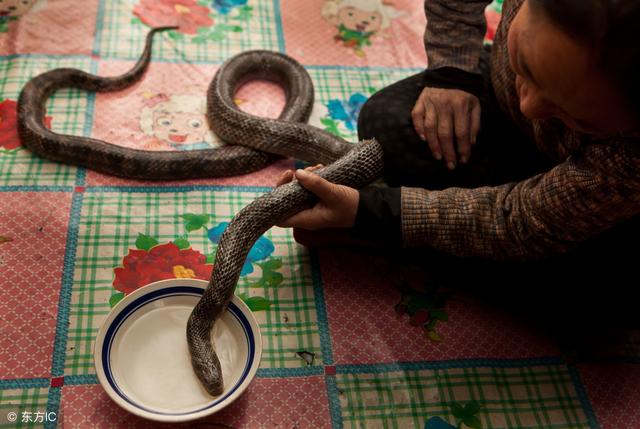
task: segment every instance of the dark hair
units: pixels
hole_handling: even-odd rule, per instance
[[[602,71],[621,91],[631,108],[640,116],[640,0],[530,0],[532,7],[540,10],[563,31],[572,38],[586,44],[596,52],[596,64]]]

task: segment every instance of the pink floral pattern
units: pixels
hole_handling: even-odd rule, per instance
[[[213,25],[214,21],[209,15],[210,11],[208,7],[200,5],[194,0],[142,0],[134,7],[133,13],[140,18],[143,23],[151,27],[172,26],[178,26],[177,32],[187,34],[197,34],[199,27],[209,27]]]

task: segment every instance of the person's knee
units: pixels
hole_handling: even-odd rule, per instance
[[[405,139],[414,137],[415,132],[412,125],[411,112],[422,89],[422,73],[406,78],[386,87],[372,95],[363,106],[360,112],[358,122],[358,134],[360,139],[366,139],[375,138],[383,144],[386,139],[396,140],[400,138]]]
[[[380,131],[381,124],[385,123],[388,119],[385,115],[384,109],[380,107],[384,105],[385,99],[384,94],[384,90],[383,90],[376,93],[369,98],[362,107],[358,117],[358,136],[360,140],[375,138],[380,135]]]
[[[394,141],[411,139],[413,135],[417,138],[411,122],[411,111],[412,107],[405,103],[392,97],[386,97],[384,93],[377,93],[368,100],[361,109],[358,119],[358,135],[360,140],[376,138],[382,145],[386,145],[390,141]]]

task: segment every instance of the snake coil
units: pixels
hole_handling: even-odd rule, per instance
[[[314,93],[312,81],[305,69],[293,59],[283,54],[267,51],[248,51],[232,57],[222,65],[213,78],[207,92],[207,117],[212,129],[227,145],[218,148],[188,151],[147,151],[128,148],[93,138],[56,134],[44,125],[46,100],[57,90],[66,87],[102,92],[116,91],[132,85],[141,78],[150,62],[153,33],[176,27],[164,27],[151,30],[147,36],[143,54],[131,70],[118,77],[100,77],[72,68],[54,69],[32,78],[22,89],[18,102],[18,130],[22,145],[38,155],[51,160],[81,166],[105,173],[133,179],[168,180],[236,175],[260,169],[281,156],[288,156],[310,162],[328,165],[315,173],[332,182],[358,188],[362,187],[379,177],[382,173],[383,157],[381,148],[375,139],[354,144],[305,123],[311,113]],[[186,331],[194,371],[207,391],[214,396],[223,393],[224,383],[219,360],[211,342],[212,326],[231,300],[246,257],[253,244],[271,227],[292,215],[315,204],[317,197],[293,181],[258,198],[236,214],[223,234],[219,243],[211,279],[202,297],[190,315]],[[232,99],[236,91],[243,83],[255,79],[270,80],[280,85],[285,91],[285,107],[277,119],[260,118],[239,110]]]

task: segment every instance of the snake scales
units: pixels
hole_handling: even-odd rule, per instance
[[[23,146],[45,158],[127,178],[159,180],[225,176],[249,172],[263,167],[279,156],[289,156],[306,161],[328,165],[316,173],[332,182],[358,188],[376,179],[382,173],[383,157],[379,144],[373,140],[352,144],[322,130],[305,124],[312,108],[314,91],[310,76],[296,61],[282,54],[266,51],[250,51],[235,56],[222,65],[211,82],[207,94],[207,116],[212,129],[226,142],[233,143],[219,148],[189,151],[165,151],[153,152],[128,148],[91,138],[57,134],[48,129],[44,124],[46,100],[58,89],[68,87],[101,92],[115,91],[132,85],[142,77],[150,61],[153,33],[174,27],[154,28],[147,36],[144,52],[134,67],[124,75],[113,77],[99,77],[76,69],[64,68],[48,71],[31,79],[22,90],[18,102],[18,130]],[[315,203],[318,198],[293,181],[258,198],[237,213],[225,231],[219,243],[211,279],[202,297],[192,312],[187,325],[187,339],[194,371],[207,391],[214,396],[223,393],[224,386],[219,359],[212,345],[211,334],[214,322],[226,308],[233,294],[247,254],[258,238],[274,225]],[[272,80],[282,86],[286,95],[285,107],[278,119],[260,118],[240,111],[233,102],[234,93],[239,86],[252,79]]]

